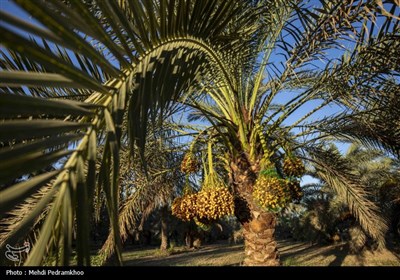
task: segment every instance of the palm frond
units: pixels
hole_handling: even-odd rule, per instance
[[[368,199],[368,192],[356,176],[352,173],[347,161],[342,156],[336,152],[332,152],[331,150],[313,147],[314,148],[306,148],[310,155],[310,159],[316,167],[316,175],[320,178],[330,187],[331,187],[340,198],[343,201],[347,204],[351,212],[356,218],[360,225],[366,233],[379,242],[380,246],[384,246],[385,242],[384,236],[387,228],[386,223],[380,216],[378,207],[373,202]]]
[[[8,214],[0,219],[1,228],[0,237],[0,252],[5,254],[6,244],[17,244],[20,240],[21,236],[28,236],[32,230],[36,230],[42,223],[45,217],[52,205],[51,202],[55,196],[55,191],[52,191],[50,186],[44,186],[33,195],[27,198],[21,202],[11,210],[6,213]],[[31,240],[35,241],[35,237],[30,236]]]
[[[20,189],[21,185],[9,186],[8,181],[52,164],[60,171],[52,181],[54,199],[26,264],[39,265],[47,253],[59,248],[60,264],[68,265],[75,219],[78,233],[77,253],[79,265],[88,265],[88,206],[85,199],[91,199],[97,177],[97,184],[104,191],[115,241],[115,250],[120,261],[120,250],[118,218],[118,200],[119,154],[122,124],[129,110],[128,123],[132,148],[136,143],[144,147],[147,120],[164,109],[184,91],[195,85],[194,81],[202,76],[223,77],[227,80],[232,79],[233,64],[223,62],[238,60],[246,64],[245,54],[252,55],[247,43],[251,41],[257,19],[257,7],[244,2],[210,0],[206,1],[157,1],[83,2],[25,1],[15,0],[18,5],[33,16],[41,25],[35,25],[3,12],[0,27],[4,49],[1,54],[0,65],[0,84],[2,88],[2,120],[0,134],[4,154],[11,158],[18,152],[21,157],[9,162],[1,160],[3,190],[1,196],[7,194],[4,206],[19,203],[37,187],[32,180],[30,192],[24,192],[17,196],[3,192]],[[98,143],[104,143],[101,167],[96,171],[96,152]],[[48,101],[48,97],[72,99],[77,101],[56,100]],[[13,238],[24,238],[18,231]],[[22,151],[29,153],[29,158],[22,156]],[[240,34],[243,40],[233,40]],[[33,211],[37,217],[42,213]],[[18,172],[12,169],[18,165]]]
[[[176,156],[176,152],[172,151],[172,143],[168,142],[160,146],[160,139],[149,137],[146,146],[145,159],[148,169],[147,174],[144,172],[140,163],[132,164],[128,164],[130,156],[130,151],[126,150],[123,154],[121,160],[121,168],[124,175],[121,179],[126,198],[121,203],[119,210],[118,217],[121,239],[123,243],[128,238],[131,231],[137,228],[138,221],[144,219],[156,209],[164,205],[168,205],[183,184],[183,174],[179,174],[181,158]],[[99,253],[105,263],[115,252],[114,246],[115,240],[113,231],[110,231],[108,237]],[[165,127],[160,128],[165,130]],[[136,150],[137,154],[140,151]]]
[[[274,1],[168,0],[84,1],[14,0],[16,4],[31,15],[39,24],[34,24],[4,12],[0,24],[3,48],[0,52],[0,156],[0,195],[4,212],[14,205],[22,205],[41,190],[40,185],[50,183],[51,189],[28,216],[16,226],[25,229],[39,219],[42,227],[25,265],[40,265],[47,253],[59,255],[58,264],[69,265],[73,233],[76,225],[78,265],[90,265],[87,220],[94,189],[104,192],[113,238],[113,249],[121,263],[120,222],[118,218],[121,141],[129,139],[131,152],[140,150],[139,156],[144,159],[149,123],[162,122],[158,115],[164,115],[185,92],[185,101],[193,101],[191,105],[201,112],[214,127],[210,136],[223,139],[231,153],[254,155],[259,147],[255,121],[262,126],[274,155],[287,143],[295,143],[297,135],[283,129],[282,123],[308,101],[322,98],[326,104],[336,102],[348,107],[347,113],[355,113],[352,117],[342,116],[340,125],[332,127],[332,122],[312,123],[303,134],[329,131],[376,143],[398,155],[398,117],[398,35],[399,25],[397,7],[389,1],[320,1],[319,8],[310,8],[307,1]],[[377,230],[367,225],[365,219],[377,217],[365,210],[365,196],[355,178],[324,165],[329,181],[339,190],[348,184],[348,200],[365,230],[376,238],[381,237]],[[269,111],[275,97],[286,87],[302,89],[281,110]],[[348,41],[353,49],[338,60],[329,58],[327,51],[343,49],[339,44]],[[186,95],[201,96],[205,91],[220,109],[215,110],[201,99],[190,99]],[[7,240],[22,240],[25,235],[19,230],[7,233]],[[290,130],[300,124],[322,105],[285,129]],[[320,71],[312,64],[320,58],[328,65]],[[278,51],[285,58],[275,63],[270,58]],[[368,118],[357,118],[360,112],[369,114]],[[101,149],[101,159],[97,167],[95,160]],[[260,51],[265,58],[258,64]],[[45,202],[51,204],[43,212]],[[46,216],[42,224],[41,216],[44,212]],[[383,23],[377,31],[378,22]]]
[[[400,120],[398,120],[399,113],[397,109],[394,109],[394,112],[383,112],[383,106],[382,111],[379,109],[376,115],[374,111],[373,114],[363,113],[359,115],[350,115],[338,120],[333,121],[333,119],[321,124],[320,130],[328,135],[333,135],[336,137],[342,137],[349,140],[357,140],[369,147],[374,148],[382,149],[387,151],[395,156],[400,157],[400,128],[399,130]]]

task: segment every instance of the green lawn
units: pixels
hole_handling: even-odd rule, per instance
[[[373,252],[367,251],[357,255],[349,254],[346,244],[339,244],[326,246],[316,245],[312,245],[308,243],[285,240],[279,242],[279,249],[281,253],[281,259],[284,266],[400,266],[400,257],[396,254],[390,251],[386,250],[379,252]],[[176,247],[166,252],[161,252],[156,248],[132,249],[127,248],[123,254],[124,260],[124,265],[129,266],[236,266],[240,265],[244,257],[243,245],[230,245],[226,243],[217,243],[203,246],[199,249],[193,250],[188,250],[182,247]]]

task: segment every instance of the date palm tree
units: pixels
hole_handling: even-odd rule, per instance
[[[161,124],[150,125],[146,139],[144,155],[145,168],[144,170],[142,161],[132,161],[130,149],[125,149],[121,154],[120,158],[121,180],[120,187],[121,197],[118,218],[121,238],[124,243],[132,230],[139,230],[143,223],[155,210],[159,210],[161,219],[160,224],[161,243],[160,250],[166,250],[168,245],[168,226],[167,222],[169,205],[173,198],[182,190],[185,179],[184,175],[180,170],[180,163],[182,159],[182,151],[187,144],[182,144],[174,143],[174,139],[177,135],[171,130],[177,126],[165,120]],[[114,238],[113,231],[110,232],[100,252],[104,262],[114,254]],[[140,149],[135,149],[136,158],[139,158]]]
[[[349,115],[361,116],[366,106],[352,106],[352,96],[366,96],[369,103],[398,88],[398,80],[392,77],[398,74],[398,8],[389,1],[321,1],[315,9],[306,1],[149,0],[84,1],[14,0],[18,5],[35,19],[33,23],[2,11],[0,27],[2,38],[0,84],[0,159],[0,218],[14,221],[12,230],[2,232],[0,243],[2,252],[7,244],[17,244],[39,221],[40,229],[34,236],[34,244],[25,265],[39,265],[47,253],[54,252],[58,264],[69,265],[74,229],[76,233],[76,247],[79,265],[89,265],[89,209],[95,187],[104,192],[114,238],[113,247],[121,263],[121,245],[118,221],[119,191],[119,162],[120,140],[128,132],[131,150],[145,147],[147,123],[156,119],[168,106],[186,93],[193,93],[186,99],[213,123],[213,135],[222,140],[232,161],[231,167],[232,182],[250,206],[252,216],[243,226],[259,224],[268,242],[258,249],[257,236],[249,231],[246,252],[258,252],[249,254],[249,264],[276,264],[275,246],[272,239],[274,219],[272,214],[260,210],[249,196],[263,158],[278,163],[280,147],[296,152],[300,137],[318,131],[329,132],[331,122],[303,125],[302,120],[333,101],[348,106],[347,114],[334,119],[346,120],[342,127],[354,121]],[[283,121],[306,102],[318,98],[324,102],[288,127]],[[325,164],[313,144],[315,138],[302,146],[314,160],[324,166],[346,186],[347,178]],[[333,63],[324,52],[346,43],[353,50]],[[284,108],[273,106],[273,98],[284,89],[294,90]],[[380,139],[385,147],[396,147],[396,134],[389,139]],[[97,149],[104,146],[100,167],[96,165]],[[294,136],[288,132],[301,125],[308,129]],[[360,220],[377,217],[359,209]],[[312,65],[317,58],[328,63],[321,68]],[[204,106],[210,97],[219,111]],[[194,98],[202,90],[208,94],[206,100]],[[283,54],[282,59],[273,60],[277,51]],[[39,175],[33,172],[54,166]],[[384,105],[377,102],[374,108],[375,112]],[[365,66],[365,62],[372,62],[374,67]]]
[[[252,1],[192,0],[92,1],[17,1],[13,1],[35,20],[31,22],[1,10],[1,28],[2,38],[0,84],[1,88],[0,103],[0,141],[1,145],[0,182],[1,186],[0,203],[1,218],[13,221],[12,228],[2,232],[0,243],[2,254],[8,244],[17,244],[37,224],[38,218],[45,216],[25,265],[39,265],[48,253],[53,252],[57,257],[57,264],[69,265],[74,228],[78,237],[76,246],[78,265],[89,265],[89,208],[95,186],[104,192],[114,238],[113,243],[117,258],[121,262],[118,220],[119,192],[119,162],[120,140],[124,129],[128,131],[131,149],[144,147],[147,123],[163,112],[183,91],[188,92],[208,76],[220,76],[231,69],[222,66],[234,61],[245,64],[253,53],[252,42],[256,39],[263,7]],[[26,180],[26,175],[51,165],[56,168]],[[98,146],[104,147],[100,167],[95,166]]]
[[[392,192],[395,193],[398,179],[396,160],[375,149],[367,149],[358,143],[352,143],[343,156],[339,151],[336,146],[332,145],[325,147],[325,150],[329,150],[335,161],[340,163],[347,172],[358,178],[360,184],[363,188],[359,190],[369,196],[370,201],[379,202],[379,209],[380,213],[390,220],[390,212],[393,200]],[[304,189],[307,189],[304,202],[317,218],[325,229],[324,233],[328,235],[333,233],[334,224],[344,216],[348,218],[352,216],[348,214],[349,207],[346,192],[332,191],[336,187],[328,185],[326,178],[331,185],[335,183],[324,171],[318,167],[314,168],[311,167],[307,174],[317,179],[319,182],[304,185]],[[356,222],[351,231],[358,234],[351,234],[351,249],[358,250],[364,247],[367,240],[365,232]],[[392,191],[385,190],[386,200],[380,197],[381,189],[390,183]],[[315,209],[316,201],[331,202],[329,203],[316,203],[321,209]],[[328,225],[332,225],[329,233],[326,229]]]
[[[294,6],[281,3],[270,3],[268,16],[263,19],[268,23],[263,39],[259,41],[260,56],[250,69],[237,64],[234,78],[203,85],[203,89],[187,97],[185,104],[194,109],[189,120],[204,120],[210,125],[194,141],[211,146],[209,153],[215,162],[221,161],[230,179],[231,189],[235,196],[235,215],[243,226],[245,242],[245,265],[279,265],[279,256],[274,236],[275,226],[275,213],[285,206],[276,207],[278,193],[269,198],[272,206],[259,198],[274,189],[274,184],[281,184],[283,190],[283,180],[295,182],[300,175],[284,174],[286,161],[293,157],[314,164],[323,171],[326,180],[333,189],[343,197],[365,232],[383,244],[386,224],[379,214],[378,207],[368,200],[368,193],[364,191],[361,178],[352,173],[332,152],[323,149],[325,137],[344,136],[385,148],[395,155],[399,153],[399,107],[391,107],[399,102],[398,64],[399,46],[399,21],[397,17],[378,15],[378,9],[371,13],[370,9],[375,4],[367,1],[321,1],[322,6],[314,9],[304,3]],[[385,114],[387,121],[395,123],[393,127],[387,126],[379,115],[390,107],[392,111]],[[398,14],[399,10],[394,4],[390,12]],[[375,25],[380,25],[378,32],[374,31]],[[368,119],[373,126],[366,128]],[[324,117],[314,118],[319,112]],[[336,109],[328,109],[336,104]],[[346,48],[343,42],[349,42]]]

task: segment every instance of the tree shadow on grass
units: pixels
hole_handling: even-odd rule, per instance
[[[285,242],[286,243],[279,242],[278,249],[280,253],[281,256],[289,256],[292,254],[294,254],[310,248],[310,244],[305,243],[303,242],[295,243],[289,244],[291,243]]]
[[[341,266],[344,260],[349,253],[349,246],[346,244],[337,244],[331,245],[311,244],[302,242],[289,247],[284,245],[280,252],[281,252],[281,258],[283,262],[288,261],[291,265],[296,264],[301,265],[324,266]],[[320,263],[316,262],[316,259],[320,259]]]
[[[333,249],[335,250],[325,252],[325,255],[334,255],[335,257],[336,258],[327,265],[329,266],[340,266],[343,264],[344,260],[349,253],[350,251],[350,247],[348,243],[342,245],[338,248]]]
[[[283,260],[289,258],[296,257],[300,255],[306,255],[314,251],[320,247],[321,246],[315,245],[311,245],[307,243],[301,243],[288,249],[280,249],[280,255]]]
[[[228,246],[224,247],[208,245],[195,250],[190,250],[179,252],[174,253],[168,256],[160,257],[155,256],[151,257],[147,257],[143,260],[139,259],[126,261],[124,263],[125,266],[170,266],[189,265],[193,265],[194,261],[201,258],[208,259],[217,259],[226,256],[227,254],[238,253],[243,251],[243,246]],[[241,263],[237,263],[229,265],[238,265]]]

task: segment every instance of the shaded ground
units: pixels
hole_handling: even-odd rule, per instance
[[[281,253],[283,264],[287,266],[400,266],[400,256],[386,249],[378,252],[364,251],[359,254],[351,254],[349,251],[349,246],[345,243],[341,243],[333,245],[324,246],[301,242],[295,242],[288,240],[279,241],[279,249]]]
[[[143,249],[128,251],[123,254],[125,266],[226,266],[239,265],[243,259],[244,254],[243,251],[243,245],[233,245],[231,246],[226,243],[218,243],[216,244],[206,245],[194,250],[188,250],[181,248],[173,249],[170,255],[161,252],[156,248]]]
[[[324,246],[301,242],[295,242],[291,240],[283,240],[279,242],[279,249],[281,253],[281,259],[284,266],[383,266],[400,266],[400,256],[390,251],[374,252],[367,251],[357,255],[350,254],[347,245],[343,243],[334,245]],[[127,249],[123,254],[126,266],[239,266],[244,258],[243,245],[230,245],[225,242],[203,246],[199,249],[193,250],[188,250],[181,248],[175,248],[168,253],[161,253],[157,248],[137,249]]]

